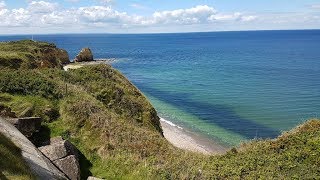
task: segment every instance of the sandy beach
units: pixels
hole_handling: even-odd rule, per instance
[[[220,154],[224,153],[227,149],[227,148],[206,138],[192,132],[186,130],[162,118],[159,118],[162,120],[160,120],[163,131],[165,137],[170,143],[179,148],[195,152],[198,152],[206,154]]]
[[[192,132],[182,128],[174,124],[173,123],[162,118],[160,118],[160,122],[162,127],[165,138],[173,145],[181,149],[197,152],[205,154],[221,154],[225,152],[226,152],[227,148],[204,137]],[[95,59],[97,60],[91,62],[71,63],[63,67],[66,72],[69,69],[75,69],[80,68],[87,65],[102,64],[107,64],[111,63],[115,61],[115,59]]]

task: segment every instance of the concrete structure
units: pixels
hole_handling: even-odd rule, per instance
[[[12,141],[15,145],[21,149],[23,157],[29,166],[34,175],[39,179],[53,180],[54,179],[68,179],[65,175],[52,164],[50,160],[43,155],[19,130],[7,121],[4,118],[0,117],[0,132],[2,133]]]

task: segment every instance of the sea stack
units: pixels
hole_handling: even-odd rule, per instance
[[[76,57],[75,56],[74,62],[86,62],[93,61],[93,55],[91,50],[89,49],[91,48],[83,48]]]

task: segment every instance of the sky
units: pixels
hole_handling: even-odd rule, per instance
[[[67,33],[157,33],[190,32],[227,31],[256,30],[308,29],[320,29],[320,0],[213,0],[103,0],[47,0],[43,1],[21,0],[0,0],[0,34],[44,34]]]

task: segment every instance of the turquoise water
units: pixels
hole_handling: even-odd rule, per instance
[[[43,40],[55,42],[58,46],[66,49],[72,58],[83,46],[90,46],[94,53],[96,58],[115,58],[119,60],[112,65],[122,72],[149,98],[161,117],[227,145],[236,145],[243,141],[257,137],[272,138],[306,120],[310,118],[319,117],[320,105],[320,31],[316,30],[307,31],[267,31],[245,32],[224,32],[173,34],[112,35],[108,34],[82,35],[45,35],[33,36],[37,40]],[[14,40],[29,37],[27,36],[0,36],[0,40]]]

